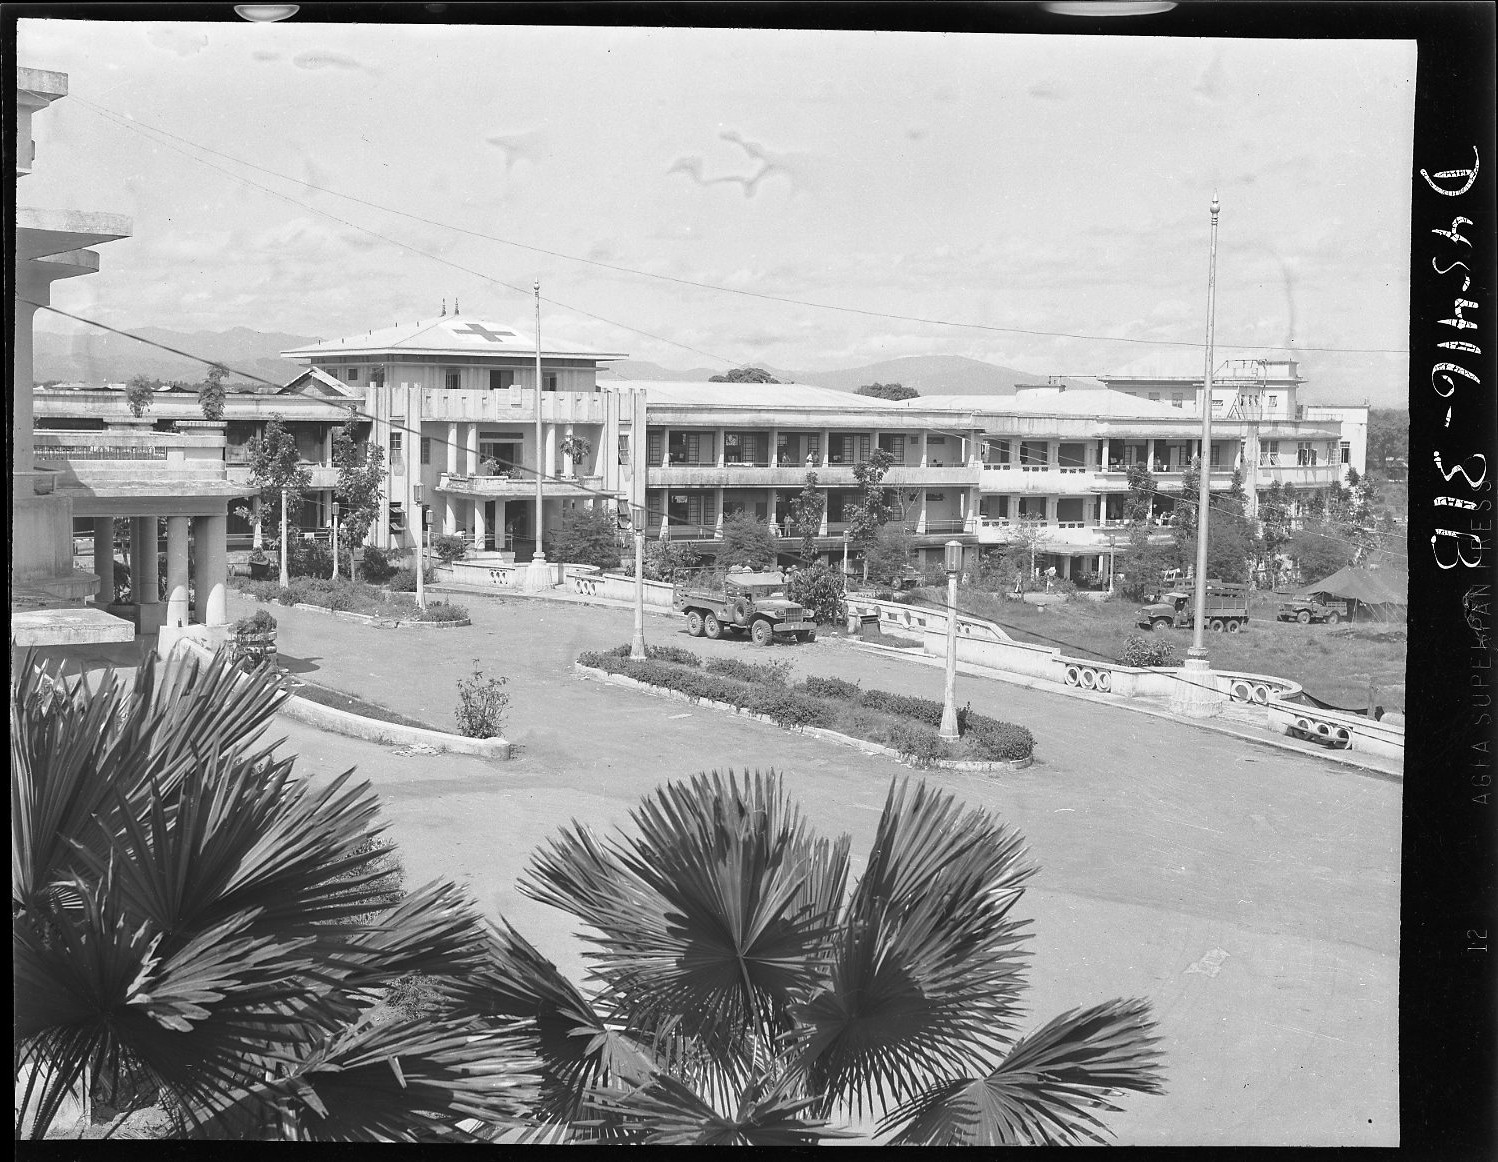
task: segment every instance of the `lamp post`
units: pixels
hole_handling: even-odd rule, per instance
[[[541,314],[540,283],[537,279],[533,285],[535,301],[535,399],[536,403],[535,420],[535,433],[537,470],[535,480],[535,544],[532,558],[545,560],[543,549],[543,511],[544,503],[543,480],[547,466],[543,462],[543,436],[542,413],[543,389],[541,350]]]
[[[416,568],[416,600],[419,608],[425,610],[424,582],[425,560],[424,546],[425,542],[425,508],[421,502],[422,485],[418,483],[412,487],[414,506],[413,516],[416,523],[416,550],[415,554]]]
[[[643,506],[632,505],[630,518],[635,548],[635,603],[633,633],[630,655],[632,659],[645,659],[647,655],[644,637],[644,588],[643,565],[646,512]]]
[[[1193,640],[1172,697],[1172,710],[1187,716],[1200,718],[1214,716],[1221,700],[1216,690],[1204,643],[1209,525],[1211,426],[1212,410],[1212,378],[1214,354],[1215,282],[1215,261],[1220,204],[1215,195],[1210,205],[1211,223],[1204,379],[1202,398],[1202,424],[1201,453],[1198,459],[1199,475],[1193,628]]]
[[[282,589],[289,588],[288,556],[287,539],[288,528],[287,511],[287,490],[283,487],[281,491],[280,536],[280,569],[279,582]]]
[[[962,569],[963,549],[961,542],[953,540],[945,544],[945,568],[948,580],[946,655],[944,704],[939,735],[944,740],[955,741],[959,736],[955,705],[956,623],[956,592],[958,576]]]
[[[332,578],[337,581],[339,574],[338,531],[339,505],[337,501],[332,501],[331,506],[331,533],[333,562],[332,569]]]
[[[845,529],[843,535],[842,571],[845,585],[848,572],[848,558],[850,539],[850,534],[849,530]]]

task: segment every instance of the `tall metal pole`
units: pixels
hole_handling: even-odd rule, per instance
[[[284,589],[289,587],[287,535],[288,531],[287,508],[287,489],[281,489],[280,542],[280,587]]]
[[[1210,464],[1214,345],[1215,295],[1215,260],[1220,204],[1215,195],[1210,206],[1211,230],[1204,380],[1202,400],[1202,437],[1199,461],[1199,477],[1193,643],[1187,656],[1205,660],[1204,631],[1206,604],[1210,479]]]
[[[535,309],[535,398],[536,402],[535,419],[536,460],[537,469],[535,480],[535,542],[533,557],[541,557],[544,561],[543,538],[543,462],[544,449],[542,433],[542,388],[540,283],[538,279],[534,283]]]
[[[944,740],[955,741],[959,736],[955,707],[956,687],[955,680],[957,603],[957,582],[961,559],[961,542],[951,541],[946,544],[945,562],[948,579],[946,651],[944,695],[944,703],[939,735]]]
[[[639,512],[639,519],[632,520],[635,548],[635,603],[633,633],[630,655],[632,659],[645,659],[647,655],[644,638],[644,587],[643,568],[644,546],[643,509]]]

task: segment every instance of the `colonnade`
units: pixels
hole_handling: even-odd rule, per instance
[[[161,609],[161,585],[158,560],[158,516],[131,517],[132,602],[139,608],[139,632],[151,633],[161,626],[181,627],[191,624],[214,626],[227,624],[227,516],[218,515],[167,515],[167,557],[165,610]],[[113,517],[94,517],[94,570],[101,580],[96,604],[105,605],[112,603],[114,578]],[[189,576],[197,578],[197,600],[194,608],[189,596]]]

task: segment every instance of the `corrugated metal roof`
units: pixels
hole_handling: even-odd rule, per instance
[[[533,356],[535,352],[535,336],[489,320],[453,315],[391,327],[281,352],[286,358],[313,358],[367,356],[391,353]],[[542,356],[606,359],[625,358],[624,353],[605,353],[574,344],[558,343],[543,335]]]
[[[854,412],[863,411],[887,411],[898,406],[888,401],[805,384],[787,383],[776,384],[698,381],[640,380],[611,377],[600,384],[609,388],[643,390],[646,395],[647,406],[747,408],[764,407],[783,408],[806,407]]]
[[[1069,388],[1065,390],[1033,389],[1009,395],[987,397],[968,395],[931,396],[901,401],[895,406],[939,409],[996,415],[1059,415],[1085,417],[1134,418],[1155,419],[1159,418],[1190,419],[1192,415],[1163,401],[1153,401],[1106,388],[1090,389]]]

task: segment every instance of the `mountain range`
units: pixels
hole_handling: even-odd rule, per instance
[[[220,362],[231,368],[230,383],[253,375],[280,384],[291,380],[300,366],[279,356],[279,351],[318,342],[316,337],[283,333],[262,333],[242,326],[220,332],[182,332],[144,326],[135,332],[149,341],[199,356],[193,359],[113,333],[62,334],[37,330],[34,337],[35,380],[93,384],[126,381],[138,373],[164,380],[201,381],[206,370],[200,359]],[[765,367],[776,379],[850,392],[871,383],[901,383],[924,394],[1012,395],[1018,383],[1046,382],[1044,375],[954,355],[908,356],[845,369],[812,371]],[[639,360],[619,360],[610,366],[622,378],[704,381],[723,370],[706,368],[674,369]],[[1073,387],[1082,381],[1063,380]]]

